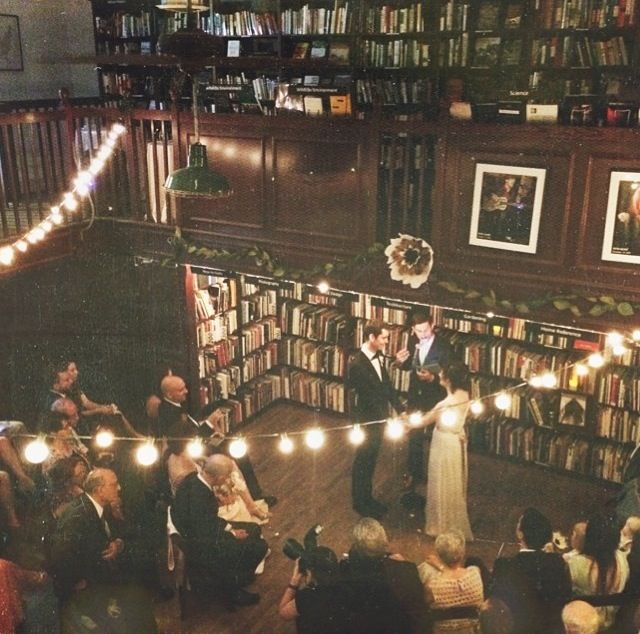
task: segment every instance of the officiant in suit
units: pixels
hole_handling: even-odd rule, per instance
[[[384,353],[389,340],[389,331],[381,322],[371,321],[364,328],[364,342],[360,350],[354,355],[349,368],[348,385],[356,395],[354,417],[361,422],[384,420],[401,409],[397,394],[390,381],[385,364]],[[361,515],[380,519],[388,508],[372,496],[372,488],[374,473],[384,430],[384,424],[375,424],[364,427],[365,441],[357,447],[352,468],[352,506]]]
[[[410,379],[407,400],[407,412],[428,412],[439,402],[446,397],[446,391],[439,381],[439,368],[447,365],[451,357],[449,344],[435,333],[431,316],[424,312],[415,312],[411,318],[411,336],[408,347],[397,352],[396,360],[404,370],[410,371]],[[421,427],[409,431],[406,483],[408,489],[417,484],[424,484],[426,476],[426,469],[424,443],[426,428]]]

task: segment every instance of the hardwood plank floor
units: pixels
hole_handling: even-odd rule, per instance
[[[318,424],[325,427],[344,425],[346,420],[338,416],[316,413],[300,406],[281,404],[270,408],[247,428],[250,453],[264,490],[278,497],[279,502],[264,533],[272,552],[263,575],[250,588],[262,594],[260,604],[229,613],[202,600],[190,600],[188,619],[180,623],[177,599],[157,605],[156,612],[161,631],[167,634],[294,633],[296,625],[280,621],[277,612],[278,603],[294,564],[282,554],[282,546],[287,536],[301,540],[310,526],[319,522],[325,527],[319,542],[332,548],[339,556],[349,549],[351,528],[359,517],[350,506],[350,473],[353,451],[344,431],[328,433],[326,445],[315,453],[303,446],[301,436],[293,437],[297,448],[287,457],[277,450],[275,439],[250,439],[251,434],[303,430]],[[516,550],[513,534],[518,517],[525,507],[534,505],[549,516],[555,528],[569,534],[573,521],[598,509],[615,494],[614,486],[585,481],[575,477],[528,465],[517,464],[488,456],[470,454],[469,463],[469,512],[476,540],[468,546],[468,554],[479,555],[491,566],[502,543],[506,541],[504,553]],[[405,443],[386,440],[377,466],[375,487],[377,496],[392,506],[383,523],[392,539],[393,548],[418,564],[432,548],[432,540],[423,536],[419,519],[408,515],[398,503],[406,454]]]

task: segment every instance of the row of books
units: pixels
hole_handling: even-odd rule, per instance
[[[478,423],[484,426],[484,449],[497,455],[509,456],[558,468],[614,482],[622,482],[625,467],[634,448],[633,444],[621,444],[602,439],[593,441],[567,433],[560,433],[536,427],[524,427],[512,421],[494,420],[487,423]],[[473,435],[477,440],[479,435],[477,430]]]
[[[359,104],[381,103],[384,105],[427,104],[434,100],[435,88],[432,79],[358,79],[356,87],[356,92]]]
[[[278,356],[280,363],[296,367],[310,372],[326,374],[336,377],[345,377],[347,363],[346,354],[342,348],[333,345],[321,344],[297,338],[284,336],[279,343]]]
[[[230,295],[227,289],[227,282],[222,282],[219,284],[211,285],[202,289],[196,289],[194,292],[196,315],[196,320],[205,320],[218,318],[222,315],[227,315],[232,327],[229,328],[229,332],[233,332],[237,327],[237,319],[233,323],[233,318],[235,305],[231,305],[229,302]]]
[[[280,374],[283,380],[283,394],[285,398],[299,402],[314,407],[326,409],[341,413],[346,413],[346,391],[344,383],[311,375],[301,370],[282,368]]]
[[[636,14],[636,0],[539,0],[535,16],[537,27],[546,29],[565,28],[594,28],[631,26],[635,24]]]
[[[468,17],[470,6],[469,2],[462,0],[447,0],[446,2],[442,2],[440,6],[439,27],[439,31],[464,31],[467,29]]]
[[[241,331],[242,345],[244,354],[248,354],[270,342],[280,338],[281,333],[277,317],[275,316],[269,316],[243,327]]]
[[[201,14],[200,21],[200,28],[206,32],[214,35],[227,37],[275,36],[279,34],[277,19],[272,13],[266,12],[261,13],[245,10],[229,13],[214,13],[212,17],[207,13]]]
[[[629,58],[626,41],[622,36],[615,36],[606,40],[594,39],[582,35],[578,36],[571,35],[562,37],[539,38],[534,40],[532,46],[532,65],[537,66],[583,68],[590,68],[602,66],[629,66]]]
[[[403,33],[423,32],[425,28],[422,12],[422,2],[416,2],[407,6],[400,7],[386,4],[375,7],[366,7],[362,19],[362,30],[366,33],[396,34]]]
[[[150,40],[135,40],[131,41],[108,40],[96,41],[96,53],[100,55],[143,55],[152,53],[152,44]]]
[[[237,306],[238,302],[238,283],[236,278],[232,276],[210,275],[199,273],[194,275],[194,288],[198,290],[206,290],[209,295],[209,300],[203,295],[202,301],[209,302],[211,314],[227,311]]]
[[[469,34],[466,32],[459,36],[451,37],[442,40],[438,49],[438,59],[439,67],[443,68],[460,67],[466,66],[468,61],[469,41]]]
[[[627,442],[640,443],[640,414],[636,411],[630,411],[613,408],[601,407],[597,418],[595,431],[597,436],[607,438],[613,439],[619,442]]]
[[[263,375],[273,367],[278,365],[278,342],[270,342],[266,347],[252,352],[244,357],[242,367],[242,379],[246,383],[259,376]]]
[[[199,363],[199,376],[201,377],[213,375],[218,371],[228,366],[240,357],[240,339],[236,336],[231,336],[212,345],[199,349],[198,355]]]
[[[598,402],[609,405],[622,408],[628,408],[636,411],[640,411],[640,377],[637,373],[636,369],[629,368],[625,369],[617,369],[613,372],[602,373],[599,378],[596,391],[596,395]]]
[[[248,297],[244,296],[240,303],[241,311],[241,323],[246,324],[252,321],[260,319],[272,315],[277,315],[277,292],[274,288],[257,293],[253,293]]]
[[[220,423],[225,434],[232,434],[244,420],[244,417],[242,409],[242,404],[237,400],[231,399],[221,408],[222,416]]]
[[[281,331],[285,334],[292,334],[313,340],[336,344],[344,342],[347,338],[349,327],[349,320],[343,313],[330,306],[317,306],[306,304],[293,300],[284,300],[279,311]]]
[[[415,39],[399,39],[383,41],[368,39],[364,41],[362,52],[362,60],[364,65],[369,67],[384,68],[394,67],[399,68],[428,67],[431,63],[430,50],[432,45]]]
[[[234,311],[226,311],[228,312],[219,314],[207,319],[199,321],[196,325],[196,329],[197,343],[199,348],[210,346],[226,339],[237,330],[237,313]]]
[[[151,14],[147,11],[142,11],[140,15],[134,15],[126,13],[117,12],[108,17],[98,16],[95,17],[95,25],[96,33],[101,36],[113,38],[146,37],[151,37]]]
[[[299,9],[284,9],[280,15],[280,30],[283,35],[330,34],[342,34],[351,33],[353,26],[353,17],[349,2],[345,2],[343,6],[334,6],[334,8],[318,7],[310,7],[307,3]]]
[[[208,376],[202,376],[200,379],[200,407],[203,408],[216,400],[223,399],[227,399],[232,395],[236,394],[241,384],[241,371],[239,366],[229,366]]]
[[[100,78],[103,93],[109,95],[118,95],[123,96],[133,94],[144,94],[146,84],[145,79],[126,72],[102,72]]]
[[[242,389],[241,399],[244,417],[248,418],[258,413],[276,400],[283,398],[283,381],[282,377],[276,374],[267,374],[254,380]]]

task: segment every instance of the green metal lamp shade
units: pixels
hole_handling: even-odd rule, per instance
[[[172,196],[189,198],[194,197],[221,197],[230,195],[232,190],[228,181],[222,174],[208,168],[207,161],[206,146],[200,143],[194,143],[190,147],[188,166],[172,172],[168,177],[165,183],[165,188]]]

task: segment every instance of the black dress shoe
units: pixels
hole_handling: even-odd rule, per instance
[[[231,603],[235,606],[243,607],[246,606],[253,605],[259,602],[261,596],[257,593],[253,593],[243,589],[239,589],[231,596]]]
[[[278,502],[278,501],[277,497],[268,495],[269,496],[264,496],[263,499],[270,509],[276,506]]]

